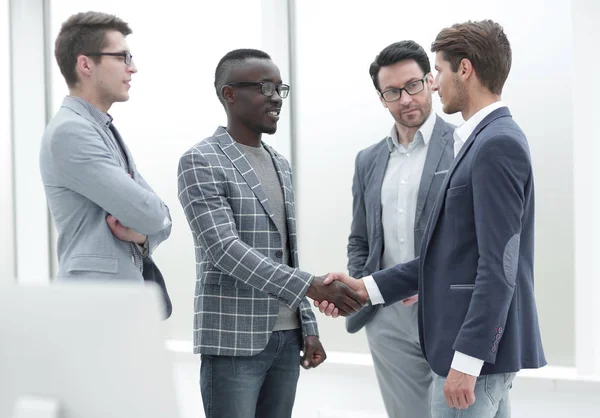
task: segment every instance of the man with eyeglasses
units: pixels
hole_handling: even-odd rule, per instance
[[[298,269],[295,209],[291,167],[285,158],[261,140],[263,134],[275,134],[284,98],[289,94],[289,86],[282,83],[279,69],[265,52],[251,49],[229,51],[220,61],[215,72],[215,90],[227,114],[227,127],[219,127],[213,135],[195,145],[181,157],[178,172],[179,198],[192,231],[196,250],[196,283],[194,329],[194,352],[201,354],[200,383],[206,418],[291,418],[300,364],[306,368],[317,367],[327,357],[319,340],[316,321],[306,296],[316,300],[334,298],[342,316],[359,310],[364,301],[347,286],[325,287],[324,279]]]
[[[418,256],[423,232],[436,196],[453,158],[453,128],[432,111],[432,77],[428,56],[422,47],[413,41],[401,41],[388,46],[377,55],[369,71],[380,101],[395,121],[389,136],[357,154],[353,186],[353,218],[348,246],[348,268],[350,276],[359,278],[412,259]],[[430,416],[429,390],[433,375],[420,349],[417,318],[418,306],[416,296],[400,303],[388,306],[370,305],[346,319],[347,331],[354,333],[365,327],[378,381],[387,412],[390,417],[415,417],[424,418]]]
[[[158,245],[169,237],[171,229],[171,219],[168,208],[154,192],[137,170],[131,154],[114,125],[108,112],[113,103],[128,101],[131,77],[137,72],[125,38],[132,32],[129,25],[117,16],[96,12],[74,14],[64,22],[55,43],[55,58],[69,88],[69,93],[43,134],[40,156],[40,168],[48,203],[58,234],[57,248],[59,268],[57,276],[58,280],[81,280],[85,279],[122,280],[138,282],[151,281],[159,285],[163,293],[167,317],[171,312],[171,304],[162,275],[150,256]]]

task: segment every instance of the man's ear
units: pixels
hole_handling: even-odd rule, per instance
[[[470,60],[466,58],[463,58],[460,63],[459,66],[457,73],[458,72],[459,77],[463,82],[467,81],[470,77],[474,75],[474,69],[472,64]]]
[[[86,76],[90,76],[92,74],[93,68],[95,64],[90,58],[84,55],[80,55],[77,57],[76,64],[76,72],[77,74],[81,74]]]
[[[430,89],[431,90],[433,86],[434,82],[434,78],[432,73],[430,71],[427,75],[426,79],[426,83],[427,83]]]
[[[387,109],[388,107],[387,103],[383,98],[383,97],[379,91],[377,91],[377,94],[379,98],[381,103],[382,103],[383,107]]]
[[[221,89],[221,94],[224,101],[227,102],[231,103],[235,102],[235,96],[234,89],[230,86],[224,85]]]

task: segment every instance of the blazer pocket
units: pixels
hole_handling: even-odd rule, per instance
[[[441,171],[436,172],[435,171],[434,176],[443,175],[447,174],[449,170],[443,170]]]
[[[67,263],[66,270],[69,273],[80,271],[88,271],[115,274],[118,272],[118,261],[116,257],[102,256],[81,255],[79,256],[75,256],[69,259]]]
[[[467,185],[465,184],[463,185],[462,185],[454,187],[447,189],[446,193],[446,197],[449,197],[458,195],[462,194],[466,191],[467,187]]]
[[[455,285],[450,285],[450,290],[474,290],[475,285],[473,284],[453,284]]]

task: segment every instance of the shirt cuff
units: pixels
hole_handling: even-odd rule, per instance
[[[137,246],[141,254],[144,258],[148,257],[149,253],[149,249],[148,238],[146,238],[146,240],[143,245],[138,244],[136,243]]]
[[[371,276],[367,276],[362,279],[368,293],[370,301],[372,305],[380,304],[384,304],[385,302],[377,285],[373,277]]]
[[[452,363],[451,368],[463,373],[473,376],[478,377],[480,374],[484,361],[457,351],[455,351]]]

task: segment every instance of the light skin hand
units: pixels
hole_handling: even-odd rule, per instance
[[[345,284],[357,293],[363,301],[364,303],[368,302],[369,298],[363,279],[355,279],[343,273],[329,273],[325,279],[324,284],[329,284],[335,281],[340,281]],[[314,302],[314,306],[319,308],[320,312],[328,316],[337,317],[332,314],[337,309],[334,304],[326,300],[320,302],[316,300]]]
[[[115,237],[123,241],[133,242],[142,245],[146,242],[147,236],[139,233],[129,228],[124,226],[112,215],[107,215],[106,221],[111,231]]]
[[[475,402],[475,398],[474,389],[477,377],[460,372],[451,368],[443,389],[445,398],[448,406],[452,408],[461,409],[466,409]]]
[[[308,369],[318,367],[327,357],[324,349],[318,337],[316,336],[307,336],[305,339],[304,353],[301,360],[301,364],[303,368]]]
[[[331,310],[332,316],[337,307],[339,314],[346,316],[359,311],[366,300],[350,287],[341,281],[330,281],[325,285],[326,276],[316,276],[313,280],[306,294],[309,298],[319,302],[326,300],[330,301],[335,305]]]

